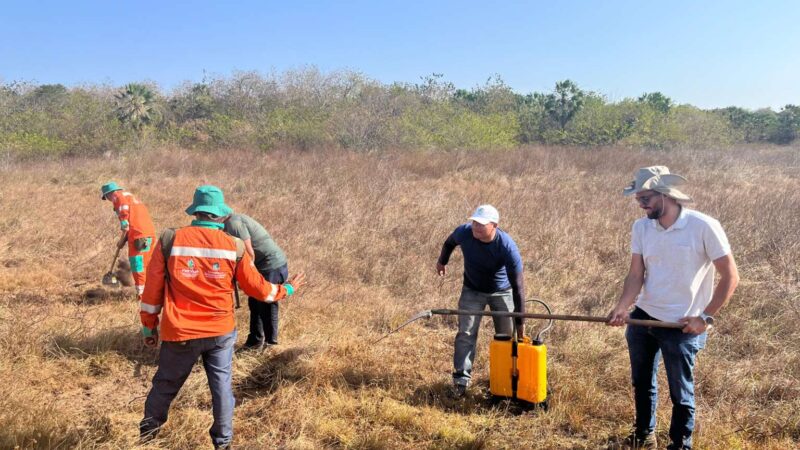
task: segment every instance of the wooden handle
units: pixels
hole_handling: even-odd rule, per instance
[[[493,311],[475,311],[463,310],[441,309],[433,309],[430,313],[440,315],[473,315],[499,317],[526,318],[552,320],[576,321],[608,323],[608,317],[592,316],[567,315],[526,313]],[[632,319],[628,318],[625,322],[631,325],[643,326],[661,328],[682,329],[686,325],[678,323],[654,320]]]
[[[108,272],[110,273],[113,272],[114,268],[118,258],[118,256],[121,250],[121,247],[117,247],[114,257],[112,261],[111,267]]]

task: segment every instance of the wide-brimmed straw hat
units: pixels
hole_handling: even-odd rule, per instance
[[[686,178],[675,174],[671,174],[667,166],[651,166],[638,169],[635,174],[635,178],[628,186],[623,189],[623,195],[627,196],[635,194],[642,191],[651,190],[661,193],[670,197],[681,203],[689,203],[693,202],[692,198],[675,187],[687,183]]]

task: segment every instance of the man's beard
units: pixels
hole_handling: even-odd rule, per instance
[[[658,219],[661,217],[663,209],[662,210],[663,206],[662,204],[661,206],[652,208],[647,214],[648,219]]]

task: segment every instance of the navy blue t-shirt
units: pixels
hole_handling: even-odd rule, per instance
[[[453,250],[457,245],[461,247],[464,258],[464,285],[479,292],[492,293],[512,288],[517,295],[523,295],[522,279],[523,267],[521,256],[517,245],[509,235],[498,228],[494,241],[487,243],[481,242],[472,235],[472,223],[458,226],[445,242],[439,259],[439,263],[446,265]]]

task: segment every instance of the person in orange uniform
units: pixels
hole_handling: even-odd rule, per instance
[[[122,234],[117,244],[118,248],[122,248],[128,242],[128,255],[132,274],[137,294],[140,300],[145,284],[147,266],[151,258],[155,237],[155,228],[145,205],[129,192],[125,191],[113,180],[101,186],[101,199],[111,201],[119,220]]]
[[[216,449],[230,448],[233,436],[232,418],[235,401],[232,388],[232,359],[236,335],[234,309],[234,281],[238,283],[246,294],[260,301],[275,302],[291,296],[306,281],[303,273],[296,274],[280,285],[267,282],[258,272],[242,241],[225,233],[223,219],[232,211],[224,202],[223,192],[215,186],[206,185],[196,188],[193,202],[185,211],[195,217],[190,226],[166,231],[156,245],[141,302],[140,314],[146,345],[155,347],[161,338],[158,368],[145,403],[144,417],[140,423],[140,436],[143,442],[152,439],[166,421],[170,405],[188,376],[198,357],[202,358],[212,396],[213,423],[209,431]],[[162,246],[170,250],[167,259]]]

